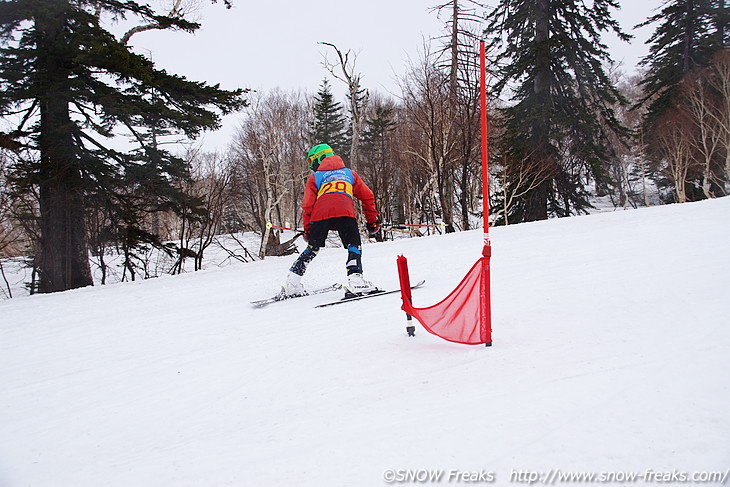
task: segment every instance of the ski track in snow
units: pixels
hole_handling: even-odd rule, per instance
[[[313,305],[330,301],[337,292],[252,308],[248,302],[276,293],[293,256],[164,278],[0,301],[0,487],[196,486],[381,486],[386,469],[433,469],[496,472],[496,485],[508,485],[513,470],[549,471],[724,471],[730,467],[730,294],[729,285],[730,197],[706,202],[606,213],[492,229],[493,348],[446,343],[417,326],[417,337],[408,339],[398,293],[316,310]],[[483,232],[475,231],[366,245],[363,256],[366,277],[387,290],[398,286],[396,256],[407,256],[412,282],[426,278],[426,286],[413,292],[414,305],[424,307],[445,298],[480,256]],[[314,262],[303,281],[312,288],[344,280],[345,250],[327,247]]]

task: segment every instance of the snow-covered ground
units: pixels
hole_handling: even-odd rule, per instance
[[[719,485],[730,469],[730,199],[607,213],[492,229],[493,347],[465,346],[444,341],[418,328],[416,338],[407,337],[398,294],[321,309],[313,307],[334,297],[322,294],[252,310],[248,302],[275,293],[294,257],[285,257],[170,277],[0,301],[0,487],[363,486],[418,483],[428,475],[442,480],[424,483],[507,485],[532,480],[561,483],[569,473],[596,474],[616,485],[627,485],[626,475],[640,475],[637,483],[656,483],[657,475],[724,476],[709,483]],[[396,256],[407,256],[412,280],[426,278],[427,286],[414,292],[414,304],[422,308],[447,296],[481,254],[482,231],[366,245],[364,253],[365,276],[386,288],[397,287]],[[328,247],[313,263],[304,281],[314,287],[344,279],[345,251]]]

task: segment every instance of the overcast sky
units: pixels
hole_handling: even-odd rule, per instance
[[[194,34],[150,31],[138,34],[131,40],[137,51],[149,53],[157,65],[193,80],[220,83],[223,88],[230,89],[241,87],[264,91],[277,87],[314,93],[328,73],[321,64],[325,54],[334,61],[334,51],[317,43],[322,41],[335,44],[343,51],[351,50],[357,54],[357,70],[362,74],[364,87],[380,92],[398,94],[397,78],[406,74],[409,59],[415,62],[423,51],[424,39],[435,37],[443,33],[443,21],[429,8],[438,3],[430,0],[370,0],[366,2],[346,0],[277,0],[267,1],[233,0],[234,7],[228,11],[221,1],[210,6],[208,0],[200,0],[203,4],[200,21],[202,28]],[[637,36],[629,45],[610,37],[606,38],[614,59],[623,61],[625,71],[632,72],[638,60],[649,52],[643,42],[651,35],[654,26],[633,31],[633,26],[643,21],[661,5],[662,0],[620,0],[622,9],[613,13],[625,32]],[[204,136],[207,150],[224,150],[241,115],[226,117],[222,131]],[[332,79],[333,90],[338,98],[344,93],[344,84]],[[495,5],[497,0],[485,0],[488,5]]]

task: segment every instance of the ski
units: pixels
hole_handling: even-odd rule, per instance
[[[377,290],[373,292],[368,294],[351,297],[344,297],[338,300],[317,305],[315,308],[327,307],[345,303],[347,302],[360,300],[400,292],[400,288],[396,290]],[[421,281],[411,286],[411,289],[419,288],[425,284],[425,280],[421,280]]]
[[[335,291],[344,288],[341,284],[337,283],[329,286],[309,291],[305,294],[294,296],[288,296],[282,293],[280,293],[273,297],[261,300],[253,301],[250,304],[255,308],[262,308],[272,303],[304,297],[319,294]]]

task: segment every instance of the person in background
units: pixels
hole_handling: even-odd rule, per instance
[[[301,281],[308,266],[323,246],[330,230],[336,230],[348,254],[346,265],[347,273],[346,295],[361,295],[371,293],[378,290],[372,283],[363,278],[361,241],[353,197],[361,201],[367,225],[368,235],[373,238],[380,230],[377,211],[373,193],[356,172],[346,167],[341,157],[335,155],[333,150],[328,144],[317,144],[309,150],[307,159],[309,168],[313,171],[306,183],[302,204],[304,232],[303,236],[308,245],[291,267],[282,291],[288,298],[307,294]]]

